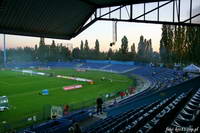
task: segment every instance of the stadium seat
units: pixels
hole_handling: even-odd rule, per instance
[[[184,99],[187,96],[183,95],[181,95],[174,100],[168,105],[159,113],[152,119],[148,122],[142,127],[138,130],[141,132],[156,132],[154,131],[158,132],[163,131],[164,128],[165,130],[165,126],[167,126],[170,121],[169,117],[173,116],[174,110],[175,112],[176,108],[178,108],[180,104]]]
[[[177,116],[174,120],[171,125],[173,127],[195,127],[197,126],[197,122],[196,124],[197,120],[199,123],[199,118],[198,120],[199,115],[199,111],[200,107],[199,109],[200,105],[199,107],[200,104],[197,104],[200,102],[195,101],[196,96],[200,89],[192,96],[192,97],[187,103],[185,106]]]

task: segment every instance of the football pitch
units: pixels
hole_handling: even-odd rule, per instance
[[[95,99],[99,96],[102,96],[109,93],[117,92],[123,89],[125,89],[133,84],[133,80],[123,75],[105,72],[95,71],[78,72],[73,69],[53,69],[49,70],[39,70],[47,73],[52,73],[55,75],[62,75],[76,77],[85,78],[93,80],[96,84],[90,84],[86,82],[72,80],[60,78],[54,76],[50,77],[46,76],[38,75],[23,74],[22,72],[17,72],[9,70],[0,70],[0,96],[7,96],[9,101],[10,109],[4,112],[0,112],[0,124],[1,124],[0,128],[6,125],[12,128],[16,128],[23,127],[30,124],[27,121],[28,118],[34,115],[41,114],[43,111],[45,105],[62,105],[66,104],[71,105],[76,105],[76,109],[80,109],[85,101],[88,105],[86,106],[90,106],[95,103]],[[63,87],[66,86],[76,85],[78,84],[84,85],[82,86],[84,87],[74,90],[63,91]],[[49,89],[49,95],[43,96],[39,94],[43,89]],[[34,71],[39,71],[38,69]],[[104,80],[101,78],[104,77]]]

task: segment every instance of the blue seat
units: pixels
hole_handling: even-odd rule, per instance
[[[174,124],[181,127],[189,127],[191,125],[191,121],[186,120],[179,117],[174,120]]]
[[[193,117],[193,115],[191,114],[189,114],[183,111],[181,111],[180,114],[184,119],[190,119],[190,121]]]

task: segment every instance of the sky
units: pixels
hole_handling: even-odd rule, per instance
[[[152,46],[154,51],[159,51],[159,47],[162,31],[161,29],[162,25],[156,24],[133,23],[127,22],[118,22],[117,25],[117,42],[112,48],[113,50],[118,49],[121,45],[121,40],[123,36],[127,36],[128,40],[129,49],[132,44],[135,43],[136,47],[136,51],[137,49],[137,44],[138,46],[140,36],[142,35],[147,39],[151,39],[152,41]],[[78,47],[80,47],[81,40],[85,41],[87,39],[89,43],[89,48],[94,48],[96,38],[97,39],[98,39],[100,43],[100,50],[103,51],[107,51],[110,47],[109,45],[112,41],[112,22],[104,21],[98,21],[74,38],[70,39],[72,40],[68,40],[50,39],[46,38],[45,41],[46,44],[51,44],[52,40],[55,40],[56,43],[62,43],[65,45],[72,45],[73,48]],[[34,47],[35,45],[40,43],[39,42],[40,38],[36,37],[14,36],[16,35],[6,35],[6,40],[7,48],[25,47],[26,46]],[[163,20],[167,20],[172,19],[172,14],[171,10],[169,10],[172,5],[172,4],[169,5],[160,9],[160,19]],[[181,5],[181,18],[184,19],[189,15],[188,9],[189,11],[189,0],[182,0]],[[140,8],[144,5],[139,5],[134,6],[134,7],[135,12],[134,13],[135,16],[139,15],[144,12]],[[193,6],[196,12],[200,10],[200,0],[193,0]],[[157,3],[151,3],[153,4],[148,4],[146,7],[147,11],[156,7]],[[152,20],[157,18],[155,17],[157,12],[152,12],[149,16],[145,17],[148,19]],[[0,49],[4,48],[3,47],[3,36],[4,35],[0,34]],[[127,16],[126,11],[122,11],[123,15],[121,16],[125,17]],[[112,15],[116,15],[114,12]],[[195,14],[194,11],[193,14]]]
[[[95,43],[96,39],[98,39],[100,43],[100,51],[107,51],[110,47],[109,45],[112,41],[112,22],[102,21],[98,21],[91,26],[80,34],[74,38],[70,39],[72,40],[67,40],[53,39],[46,38],[45,41],[46,44],[51,44],[53,40],[57,43],[62,43],[65,45],[72,45],[73,48],[78,47],[80,47],[81,40],[85,41],[87,38],[89,45],[90,48],[94,48]],[[118,22],[117,27],[118,28],[117,32],[118,36],[117,38],[117,42],[112,48],[113,50],[118,49],[121,45],[121,40],[123,36],[127,36],[128,40],[128,42],[129,48],[134,42],[136,46],[137,49],[137,44],[139,43],[139,39],[142,34],[146,39],[152,39],[152,44],[155,51],[158,51],[159,47],[159,43],[161,35],[161,25],[149,24],[130,23],[126,22]],[[17,36],[15,35],[6,35],[6,40],[7,48],[25,47],[26,46],[34,47],[35,45],[40,43],[39,42],[40,38],[38,37]],[[3,46],[3,36],[1,33],[0,38],[0,47],[2,50]]]

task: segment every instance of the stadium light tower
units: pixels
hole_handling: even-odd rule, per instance
[[[110,45],[112,48],[113,44],[114,46],[117,41],[117,21],[113,21],[113,28],[112,26],[113,30],[113,42],[110,43]]]
[[[4,43],[3,41],[4,45],[4,67],[6,67],[6,59],[7,61],[6,56],[6,38],[5,33],[3,36],[4,40],[3,38]]]

